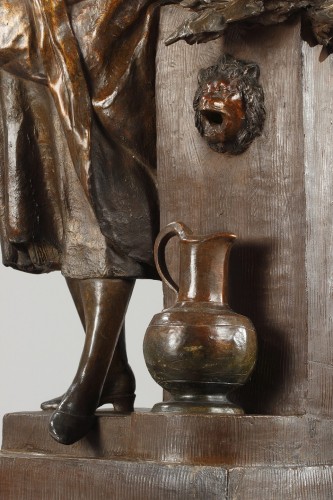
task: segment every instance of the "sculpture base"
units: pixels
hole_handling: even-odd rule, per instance
[[[265,498],[272,500],[309,498],[319,500],[330,499],[333,488],[333,419],[322,420],[308,416],[295,417],[159,414],[144,411],[139,411],[129,416],[100,411],[96,426],[82,441],[70,446],[59,445],[48,434],[48,421],[51,414],[46,412],[10,414],[4,418],[3,447],[0,456],[0,498],[8,500],[52,499],[65,498],[78,499],[85,498],[123,500],[155,500],[204,498],[225,500],[234,499],[243,500]]]

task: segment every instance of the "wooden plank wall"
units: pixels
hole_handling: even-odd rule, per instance
[[[304,119],[305,147],[305,168],[307,225],[306,229],[307,243],[306,261],[308,301],[308,320],[309,336],[308,340],[309,356],[309,379],[308,412],[318,415],[333,416],[333,251],[333,140],[333,58],[328,58],[323,63],[319,61],[320,47],[311,48],[304,42],[303,47],[304,73]]]
[[[232,253],[231,272],[231,304],[234,310],[250,317],[256,326],[259,339],[259,360],[251,381],[241,392],[239,396],[247,412],[284,415],[305,413],[307,388],[307,303],[305,261],[306,216],[305,207],[302,71],[302,46],[299,23],[256,30],[249,34],[233,33],[226,42],[225,50],[237,57],[255,61],[259,64],[262,74],[261,81],[265,90],[267,117],[264,133],[242,156],[230,157],[211,151],[195,129],[192,102],[197,84],[198,69],[215,64],[223,49],[221,40],[191,47],[182,42],[165,48],[163,40],[187,14],[177,7],[167,7],[162,10],[160,42],[157,61],[158,117],[158,165],[162,226],[173,220],[183,221],[195,231],[203,234],[222,230],[235,232],[240,237]],[[168,295],[165,302],[170,305],[172,298]],[[177,268],[174,258],[172,266],[175,273]]]

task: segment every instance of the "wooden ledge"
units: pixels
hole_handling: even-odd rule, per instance
[[[305,416],[231,416],[211,415],[193,416],[189,415],[153,414],[143,410],[139,410],[132,414],[123,415],[106,412],[98,412],[97,425],[86,438],[71,446],[60,445],[49,436],[48,429],[49,413],[41,412],[8,414],[4,417],[2,449],[7,452],[35,453],[82,458],[146,460],[172,464],[205,465],[231,467],[254,466],[302,466],[329,465],[333,464],[333,419],[322,420]]]

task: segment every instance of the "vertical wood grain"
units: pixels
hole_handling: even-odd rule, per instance
[[[303,43],[304,77],[304,117],[305,153],[306,206],[307,222],[306,226],[307,246],[306,259],[309,327],[309,382],[308,409],[311,414],[333,416],[333,251],[333,128],[333,60],[329,58],[323,62],[319,62],[320,47],[312,48]]]
[[[226,42],[224,50],[237,57],[255,61],[261,68],[261,81],[265,91],[267,119],[263,135],[253,143],[249,150],[240,156],[230,157],[212,152],[195,129],[192,102],[197,84],[198,69],[214,64],[224,49],[219,41],[191,47],[182,42],[167,48],[162,42],[184,15],[177,7],[163,9],[157,64],[158,142],[158,170],[161,199],[161,225],[176,220],[183,221],[195,231],[203,234],[222,230],[234,232],[239,239],[232,253],[231,266],[231,304],[234,310],[250,317],[256,326],[259,339],[259,360],[251,381],[238,396],[248,412],[268,414],[304,414],[306,405],[307,377],[307,299],[305,285],[305,208],[302,91],[302,58],[299,23],[259,29],[248,33],[233,32]],[[176,271],[175,258],[172,265]]]

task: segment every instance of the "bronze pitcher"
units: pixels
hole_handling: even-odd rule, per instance
[[[156,382],[172,395],[169,401],[155,405],[152,411],[243,414],[243,410],[228,400],[227,394],[245,383],[254,368],[257,350],[256,334],[253,325],[249,319],[232,311],[228,304],[228,259],[232,244],[236,236],[229,233],[218,233],[207,236],[195,236],[183,223],[173,222],[160,232],[155,243],[155,260],[158,271],[164,283],[177,293],[176,303],[171,307],[154,316],[147,330],[144,341],[144,356],[150,373]],[[178,286],[171,277],[165,261],[165,248],[168,241],[174,236],[178,236],[180,241],[180,280]]]

